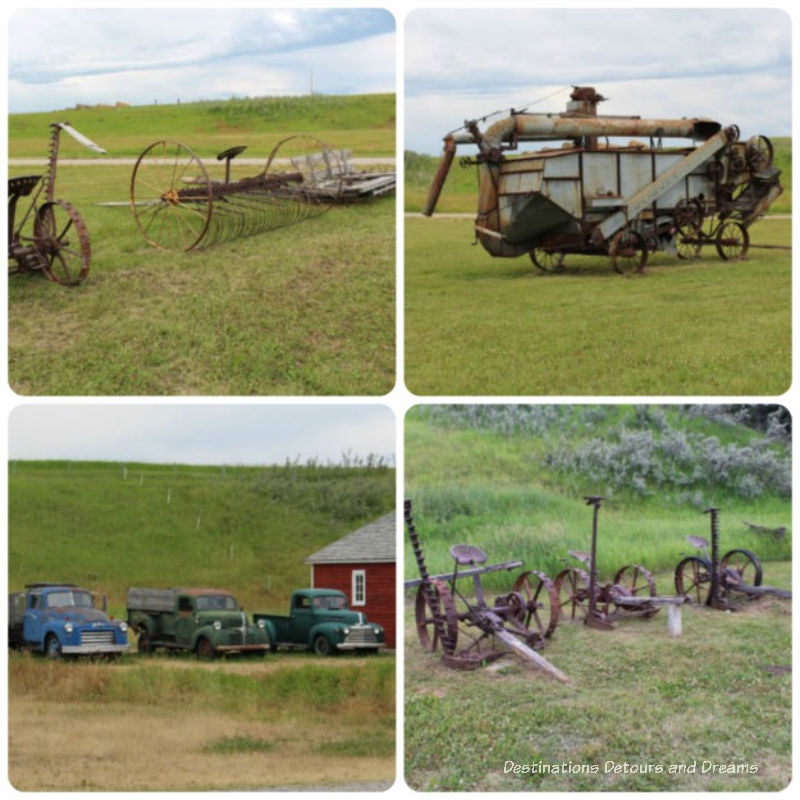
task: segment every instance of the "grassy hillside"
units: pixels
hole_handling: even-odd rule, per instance
[[[271,97],[159,105],[114,107],[102,106],[41,113],[9,114],[9,157],[42,157],[47,155],[48,124],[55,121],[68,121],[78,130],[106,149],[110,156],[137,156],[149,143],[162,138],[180,140],[202,156],[212,156],[226,148],[243,144],[248,145],[247,156],[267,156],[272,147],[284,136],[299,133],[312,133],[333,146],[350,148],[358,156],[395,155],[395,97],[393,93],[375,95]],[[65,136],[64,155],[68,157],[95,157],[100,158]]]
[[[462,168],[456,162],[451,169],[437,207],[439,212],[474,212],[477,204],[477,176],[475,167]],[[439,162],[439,157],[420,154],[410,151],[405,152],[405,211],[419,213]],[[791,139],[787,137],[776,137],[772,139],[774,150],[774,163],[782,171],[781,180],[785,191],[770,208],[770,213],[791,213],[792,181],[792,160]]]
[[[302,561],[320,548],[394,508],[394,470],[383,467],[348,467],[296,466],[252,468],[73,462],[13,462],[9,466],[9,588],[16,591],[29,581],[70,580],[109,594],[109,602],[118,614],[124,609],[126,588],[136,586],[210,585],[233,590],[248,611],[284,608],[292,589],[309,584],[310,568]]]
[[[686,535],[709,536],[709,520],[701,511],[711,504],[721,508],[721,544],[724,550],[747,547],[766,561],[790,558],[791,538],[777,539],[751,532],[742,521],[775,528],[791,524],[791,474],[789,445],[723,417],[709,418],[707,409],[609,406],[431,407],[412,408],[406,419],[406,494],[413,502],[414,515],[431,571],[446,572],[452,568],[448,547],[460,542],[476,544],[486,550],[490,563],[520,558],[528,569],[540,569],[553,576],[564,567],[569,549],[588,550],[591,532],[591,510],[582,503],[585,494],[601,494],[608,498],[599,520],[598,570],[605,576],[632,562],[669,572],[690,548]],[[409,543],[406,544],[406,577],[418,577]],[[508,575],[486,577],[490,586],[508,589]]]

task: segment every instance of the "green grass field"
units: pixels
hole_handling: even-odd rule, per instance
[[[122,614],[128,586],[211,585],[231,589],[247,610],[283,610],[292,590],[309,584],[309,567],[303,560],[318,549],[391,510],[394,504],[394,469],[380,467],[366,468],[293,466],[260,468],[69,462],[12,462],[9,467],[9,586],[14,591],[35,580],[70,580],[107,594],[113,611]]]
[[[613,632],[593,630],[579,624],[559,624],[542,654],[573,681],[563,685],[507,658],[473,672],[455,672],[441,664],[441,653],[424,651],[417,638],[412,591],[407,591],[405,625],[405,777],[412,789],[423,791],[775,791],[787,786],[791,776],[791,602],[771,597],[738,604],[734,613],[684,606],[682,638],[669,636],[663,610],[651,619],[622,620]],[[406,491],[430,574],[452,572],[451,544],[474,544],[485,550],[488,564],[522,559],[523,567],[483,577],[488,604],[508,593],[522,570],[541,569],[552,577],[575,562],[566,551],[590,549],[592,511],[582,500],[586,493],[607,494],[598,525],[598,576],[603,584],[624,564],[640,563],[653,572],[659,594],[674,594],[673,571],[684,554],[694,552],[686,535],[709,537],[709,518],[700,510],[711,503],[719,506],[722,549],[749,548],[763,560],[764,585],[791,588],[791,533],[780,539],[751,531],[742,521],[775,527],[790,524],[789,445],[766,438],[763,433],[697,409],[652,406],[496,407],[421,406],[408,412],[405,425]],[[574,764],[578,770],[559,774],[510,771],[508,764]],[[757,772],[713,772],[703,764],[755,765]],[[405,548],[405,578],[419,577],[409,542]],[[648,765],[654,770],[617,772],[606,763]],[[768,477],[778,463],[782,479],[772,485]],[[757,492],[745,477],[767,480]],[[470,598],[472,585],[465,579],[458,587]],[[470,629],[460,626],[459,639],[464,646]],[[579,771],[597,765],[595,774]]]
[[[791,221],[765,219],[751,228],[752,247],[745,262],[723,262],[707,247],[698,260],[689,263],[660,254],[652,258],[644,275],[626,279],[613,272],[604,258],[567,256],[565,272],[550,274],[540,272],[527,257],[494,260],[479,246],[474,246],[471,220],[435,218],[427,219],[406,218],[405,261],[405,371],[407,388],[420,395],[781,395],[791,384],[791,256],[788,250],[759,250],[757,244],[790,245]]]
[[[129,202],[131,167],[104,165],[99,158],[93,166],[60,166],[56,195],[72,203],[83,216],[91,238],[92,262],[88,278],[73,290],[51,284],[38,274],[9,277],[9,380],[13,391],[26,395],[378,395],[390,392],[395,380],[395,202],[390,196],[363,205],[335,207],[319,218],[197,251],[161,251],[150,246],[139,231],[129,207],[101,207],[98,202]],[[110,118],[98,134],[78,117],[72,122],[115,154],[136,154],[160,134],[200,143],[201,155],[210,155],[237,141],[207,135],[209,120],[229,118],[224,112],[202,104],[174,109],[174,117],[164,108],[122,110],[133,118],[144,115],[148,127],[174,126],[129,148],[123,142],[129,128]],[[353,105],[340,98],[341,123],[349,136],[371,138],[376,130],[381,144],[365,145],[359,156],[393,151],[392,96]],[[46,125],[34,115],[11,116],[11,155],[30,155],[26,137],[29,124],[42,156],[46,153]],[[331,125],[339,107],[326,97],[324,116],[315,117],[303,102],[286,101],[281,123],[296,132],[295,124]],[[248,133],[260,134],[265,123],[255,108],[242,117]],[[263,136],[247,154],[266,158],[273,143]],[[64,155],[74,158],[88,152],[64,136]],[[256,166],[236,167],[233,179],[259,173]],[[30,174],[36,168],[14,167],[10,175]],[[222,179],[222,166],[209,168],[212,179]],[[323,138],[328,130],[320,127],[310,132]],[[93,108],[86,115],[114,116]]]

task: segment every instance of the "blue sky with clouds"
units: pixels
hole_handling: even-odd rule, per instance
[[[308,94],[313,77],[313,90],[330,95],[395,91],[395,21],[388,11],[377,9],[114,9],[20,9],[9,18],[9,112],[46,111],[87,104],[123,102],[141,104],[248,96]]]
[[[302,404],[296,405],[152,405],[71,404],[67,405],[23,405],[11,411],[9,425],[9,459],[47,459],[100,460],[157,463],[245,465],[279,464],[297,458],[303,462],[310,458],[339,463],[345,453],[363,458],[371,454],[382,456],[389,464],[395,461],[395,417],[390,408],[380,405]]]
[[[532,101],[551,96],[529,110],[546,112],[563,111],[571,85],[591,85],[611,100],[601,105],[599,113],[659,117],[707,116],[726,124],[737,123],[746,137],[754,134],[791,135],[791,20],[784,11],[773,9],[681,9],[547,10],[522,9],[464,10],[415,10],[408,15],[405,30],[406,149],[429,153],[440,152],[442,136],[469,120],[500,109],[521,108]]]

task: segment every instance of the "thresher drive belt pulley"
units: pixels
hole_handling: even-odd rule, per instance
[[[565,112],[545,114],[512,113],[482,130],[476,121],[467,122],[462,130],[444,137],[444,153],[423,208],[423,215],[432,215],[459,144],[478,146],[477,156],[461,160],[464,166],[477,165],[479,195],[475,230],[477,239],[492,256],[513,257],[528,253],[535,265],[546,272],[562,269],[566,254],[600,254],[608,257],[614,269],[623,274],[642,271],[651,252],[664,251],[685,259],[696,258],[705,244],[713,244],[723,260],[744,258],[749,246],[748,227],[761,216],[781,193],[780,172],[773,164],[773,144],[761,135],[739,142],[739,128],[703,118],[665,119],[597,115],[597,105],[605,99],[591,87],[574,87]],[[551,148],[519,152],[521,142],[560,142]],[[644,137],[650,140],[616,144],[609,140],[621,137]],[[690,139],[692,145],[664,146],[664,139]]]

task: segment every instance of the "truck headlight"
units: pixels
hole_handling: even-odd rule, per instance
[[[119,626],[120,631],[123,632],[127,632],[128,628],[128,626],[126,622],[122,621]]]
[[[220,631],[222,628],[222,623],[218,620],[213,622],[213,627],[216,631]]]
[[[261,630],[265,629],[266,625],[265,621],[263,619],[259,619],[256,624],[258,628],[263,629]]]
[[[373,629],[374,634],[377,636],[380,634],[381,630],[382,629],[378,626],[374,626]]]
[[[72,634],[74,627],[72,623],[70,622],[66,622],[64,626],[64,629],[67,634]]]
[[[349,635],[349,634],[351,630],[349,626],[344,626],[342,630],[342,631],[345,636]]]

